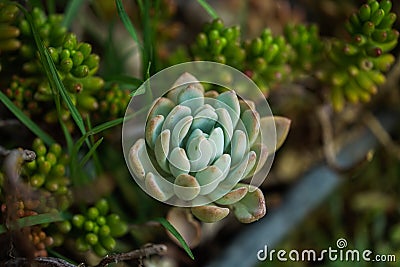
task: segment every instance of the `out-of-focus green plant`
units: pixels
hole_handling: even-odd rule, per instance
[[[47,48],[70,98],[84,117],[91,113],[99,122],[122,116],[128,101],[128,90],[120,89],[116,87],[104,88],[104,81],[100,76],[95,76],[99,67],[100,57],[92,52],[91,44],[78,41],[76,35],[68,31],[62,24],[63,16],[59,14],[54,14],[46,16],[44,12],[38,8],[33,8],[32,13],[32,19],[44,44]],[[59,115],[53,104],[54,95],[43,69],[41,61],[36,52],[37,48],[33,40],[31,30],[27,20],[17,14],[18,8],[12,4],[9,8],[6,4],[3,8],[5,13],[8,9],[12,9],[14,15],[7,21],[9,30],[15,29],[14,35],[10,35],[13,39],[6,41],[19,44],[12,54],[6,52],[11,49],[3,49],[2,53],[5,53],[9,68],[21,68],[20,74],[14,75],[6,88],[3,84],[3,89],[9,98],[28,115],[43,117],[46,123],[57,123]],[[68,108],[63,108],[60,115],[72,132],[73,126]],[[101,118],[96,113],[100,108]],[[10,71],[3,68],[4,73]]]
[[[99,199],[93,207],[88,207],[86,213],[82,214],[75,214],[71,220],[72,225],[71,234],[77,235],[75,242],[76,249],[81,252],[85,252],[91,249],[99,256],[103,257],[116,248],[116,238],[120,237],[126,234],[128,230],[127,224],[115,213],[110,213],[108,201],[104,199]]]
[[[196,60],[212,60],[233,66],[244,72],[255,81],[260,88],[266,94],[278,84],[290,81],[298,81],[306,77],[314,77],[328,88],[329,100],[336,111],[342,110],[347,99],[353,103],[369,101],[386,79],[384,74],[394,62],[394,56],[389,53],[397,44],[399,32],[392,27],[397,17],[395,13],[391,12],[392,4],[390,0],[377,1],[370,0],[353,14],[345,25],[351,40],[335,38],[321,38],[316,25],[286,25],[283,35],[274,36],[269,29],[264,30],[260,36],[252,40],[243,40],[238,26],[226,27],[219,18],[204,27],[203,32],[198,35],[195,42],[191,47],[192,58]]]

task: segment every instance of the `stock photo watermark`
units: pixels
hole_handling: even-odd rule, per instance
[[[376,254],[371,250],[367,249],[363,250],[353,249],[347,249],[347,240],[343,238],[339,238],[336,242],[336,247],[329,247],[320,251],[312,249],[298,250],[294,249],[289,251],[281,249],[282,250],[277,250],[273,249],[269,250],[268,245],[265,245],[263,249],[260,249],[257,253],[257,259],[260,261],[276,261],[287,262],[285,261],[300,262],[330,261],[353,262],[358,262],[362,261],[367,262],[396,262],[396,255],[392,254]]]

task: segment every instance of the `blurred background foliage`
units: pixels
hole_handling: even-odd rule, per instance
[[[350,44],[353,37],[346,32],[345,24],[349,16],[366,2],[362,0],[330,0],[322,1],[300,0],[249,0],[209,1],[224,23],[213,21],[209,14],[195,1],[171,0],[147,1],[124,1],[124,7],[137,31],[139,44],[132,37],[121,22],[114,1],[35,1],[21,2],[29,8],[37,7],[32,15],[38,22],[45,45],[52,47],[50,54],[61,74],[61,79],[84,121],[87,129],[123,116],[130,94],[150,75],[167,66],[192,59],[204,59],[227,63],[239,68],[255,80],[264,90],[274,114],[289,117],[292,121],[291,129],[286,143],[278,153],[269,176],[261,187],[266,196],[267,207],[278,210],[285,194],[310,168],[325,160],[334,165],[324,149],[331,144],[337,150],[361,127],[369,128],[379,136],[382,144],[363,162],[342,173],[344,183],[276,247],[284,249],[324,249],[335,244],[338,238],[346,238],[350,247],[360,249],[368,248],[377,253],[394,254],[400,261],[400,129],[399,124],[389,133],[383,132],[373,114],[380,112],[388,112],[399,118],[400,96],[399,47],[391,47],[394,57],[382,63],[394,66],[384,71],[387,81],[377,83],[380,92],[370,91],[368,101],[349,101],[355,104],[340,103],[335,113],[329,99],[331,80],[323,76],[307,75],[331,67],[328,62],[313,57],[321,51],[321,42],[333,38]],[[120,147],[120,125],[89,138],[91,145],[80,150],[75,159],[85,159],[86,164],[73,180],[64,179],[71,171],[59,166],[71,166],[71,151],[65,138],[65,128],[75,141],[81,136],[72,118],[70,110],[63,104],[58,111],[54,105],[52,94],[35,52],[35,44],[19,11],[15,9],[8,12],[0,23],[15,26],[6,38],[0,40],[1,55],[0,89],[18,107],[56,141],[51,146],[35,141],[35,136],[23,127],[4,106],[0,105],[0,145],[9,149],[16,147],[32,148],[42,157],[34,163],[25,166],[22,175],[26,182],[57,196],[54,202],[57,210],[69,210],[65,222],[32,229],[32,234],[42,237],[36,250],[44,256],[42,243],[50,248],[45,254],[94,263],[108,251],[125,251],[139,247],[149,242],[162,242],[168,244],[169,254],[162,258],[156,257],[145,259],[145,266],[202,266],[217,256],[244,227],[231,217],[213,225],[202,224],[181,210],[175,210],[152,199],[138,188],[128,173]],[[98,206],[105,198],[110,208],[109,214],[117,214],[127,227],[122,238],[120,233],[114,235],[118,241],[108,240],[96,241],[94,226],[113,225],[102,222],[108,213],[98,214],[90,208]],[[163,216],[173,222],[192,248],[196,259],[192,261],[176,244],[175,240],[153,219]],[[257,36],[262,41],[272,38],[278,59],[266,62],[275,67],[262,72],[264,62],[252,51],[258,42]],[[292,39],[291,46],[298,50],[295,57],[287,46],[287,41],[296,29],[311,38],[312,49],[304,56],[301,44]],[[283,262],[262,263],[258,266],[349,266],[354,264],[341,262],[305,263]],[[228,49],[219,48],[221,40],[213,44],[202,44],[202,33],[208,38],[216,34],[226,36]],[[321,107],[328,107],[328,128],[320,115]],[[29,215],[38,206],[28,205],[20,215]],[[400,15],[400,4],[393,0],[392,12]],[[82,228],[82,216],[96,224]],[[95,153],[85,157],[97,141],[99,145]],[[64,38],[47,38],[53,30]],[[396,264],[382,263],[373,266],[396,266]],[[392,27],[399,30],[400,23],[398,19]],[[83,251],[91,250],[85,253],[73,251],[77,246]],[[63,13],[66,19],[49,14]],[[322,138],[327,131],[333,138]],[[287,27],[298,24],[299,29]],[[252,45],[244,40],[255,40]],[[147,10],[142,4],[151,5]],[[7,17],[10,12],[18,15]],[[51,243],[46,236],[53,236]],[[62,121],[66,125],[63,133]]]

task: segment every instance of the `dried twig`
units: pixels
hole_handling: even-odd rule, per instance
[[[363,117],[363,121],[365,124],[375,136],[377,139],[387,151],[393,155],[397,158],[400,159],[400,146],[393,141],[389,134],[384,128],[379,121],[374,115],[369,112],[367,112]]]
[[[166,245],[160,244],[153,244],[130,252],[108,255],[101,260],[99,264],[93,267],[105,267],[109,265],[107,264],[136,259],[139,259],[143,257],[147,257],[151,255],[162,255],[166,253],[167,249]],[[31,260],[24,258],[14,258],[9,260],[4,263],[0,263],[1,266],[26,266],[49,267],[85,267],[86,265],[82,263],[77,266],[66,261],[62,259],[51,257],[38,257]]]
[[[167,248],[165,245],[161,244],[154,244],[147,246],[140,249],[125,253],[116,254],[110,255],[108,255],[97,265],[94,267],[104,267],[111,263],[113,263],[121,261],[125,261],[135,259],[139,259],[143,257],[145,257],[156,254],[157,255],[162,255],[166,253],[167,252]]]

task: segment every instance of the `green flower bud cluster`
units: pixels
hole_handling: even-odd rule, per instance
[[[292,47],[293,51],[290,56],[289,61],[292,71],[292,76],[307,74],[315,70],[317,64],[321,59],[321,55],[323,52],[324,46],[319,34],[318,26],[314,24],[308,26],[301,24],[297,25],[291,24],[287,24],[284,29],[284,35],[287,41]]]
[[[118,84],[114,84],[107,90],[103,90],[99,92],[99,100],[100,98],[99,110],[103,118],[104,117],[110,117],[107,119],[114,119],[123,116],[130,99],[130,91],[119,87]]]
[[[108,201],[104,199],[100,199],[94,206],[88,208],[85,214],[76,214],[71,218],[72,230],[79,234],[75,242],[75,246],[78,251],[83,252],[87,251],[91,248],[99,257],[104,257],[106,254],[115,249],[116,245],[116,238],[120,237],[126,234],[128,230],[127,224],[115,213],[110,213]]]
[[[260,36],[250,41],[246,41],[244,44],[246,51],[246,67],[245,71],[256,83],[263,92],[267,92],[276,83],[285,79],[290,72],[289,67],[287,63],[292,50],[290,46],[283,36],[276,36],[274,37],[270,29],[265,29]]]
[[[289,72],[287,63],[291,51],[291,47],[287,43],[283,36],[278,36],[274,37],[269,29],[264,30],[260,37],[248,41],[242,42],[240,28],[239,26],[229,27],[225,27],[223,23],[219,18],[205,25],[204,31],[198,35],[196,41],[191,47],[191,51],[195,60],[210,60],[226,64],[234,67],[244,72],[255,81],[263,92],[267,92],[270,87],[275,83],[283,79]]]
[[[335,66],[335,70],[321,76],[322,80],[326,81],[332,85],[331,97],[334,108],[339,111],[343,108],[346,99],[353,103],[361,102],[368,102],[373,94],[377,93],[377,88],[385,82],[385,77],[383,73],[387,71],[393,63],[395,58],[389,53],[397,44],[399,32],[392,27],[396,19],[396,14],[391,12],[392,4],[391,0],[383,0],[379,2],[375,0],[369,0],[366,4],[362,5],[358,11],[351,15],[346,26],[347,30],[353,39],[347,43],[339,41],[333,41],[328,55],[330,59]]]
[[[70,200],[71,192],[69,187],[70,183],[70,179],[66,175],[66,169],[69,159],[67,154],[63,153],[61,145],[55,143],[48,148],[45,145],[41,139],[38,138],[33,141],[32,149],[36,154],[36,159],[31,162],[26,163],[23,167],[22,171],[22,175],[25,176],[31,186],[38,189],[44,189],[49,192],[53,193],[58,210],[66,210],[70,205]]]
[[[19,49],[21,45],[20,41],[18,39],[20,32],[19,28],[13,25],[12,25],[16,18],[18,14],[19,10],[15,5],[3,3],[0,3],[0,54],[4,53],[2,52],[13,51]]]
[[[204,31],[197,36],[195,43],[191,46],[191,51],[195,60],[208,60],[230,65],[237,68],[241,69],[246,56],[246,53],[240,42],[240,27],[236,26],[232,27],[225,27],[221,19],[217,19],[209,23],[205,24]]]

